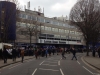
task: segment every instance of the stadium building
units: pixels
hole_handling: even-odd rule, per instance
[[[36,31],[33,30],[32,35],[33,33],[31,40],[32,38],[31,42],[33,47],[37,45],[42,46],[46,45],[51,46],[57,46],[61,47],[60,46],[70,47],[72,46],[79,47],[81,48],[84,44],[85,46],[85,43],[82,32],[81,32],[77,26],[73,25],[70,24],[70,21],[66,20],[66,18],[60,17],[62,18],[58,17],[60,18],[55,17],[51,18],[45,17],[45,15],[42,11],[41,13],[41,9],[38,9],[39,11],[34,10],[34,11],[27,9],[26,9],[22,11],[20,11],[18,18],[20,19],[16,21],[18,22],[15,22],[16,18],[15,20],[16,17],[12,17],[14,18],[10,21],[10,23],[11,24],[9,33],[10,37],[11,35],[10,40],[15,40],[16,47],[17,46],[29,47],[30,43],[30,38],[29,33],[27,26],[31,26],[33,27],[34,25]],[[0,3],[0,10],[2,10],[1,7],[2,9],[2,4],[6,2],[2,1]],[[32,21],[38,22],[36,24],[32,24]],[[0,25],[0,30],[2,29],[2,25],[0,23],[1,27]],[[8,2],[8,5],[12,3]],[[1,11],[0,14],[1,16]]]

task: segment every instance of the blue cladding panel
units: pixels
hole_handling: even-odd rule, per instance
[[[4,24],[7,29],[7,34],[8,32],[7,36],[7,39],[10,40],[15,40],[16,38],[16,5],[14,3],[3,1],[1,1],[0,4],[0,10],[5,9],[5,22],[4,23],[6,24]]]

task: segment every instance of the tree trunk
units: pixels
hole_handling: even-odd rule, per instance
[[[89,56],[89,43],[87,41],[86,46],[87,53],[86,56]]]

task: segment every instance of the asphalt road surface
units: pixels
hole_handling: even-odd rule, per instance
[[[1,69],[0,70],[0,75],[97,75],[99,74],[95,74],[99,72],[94,69],[88,66],[82,61],[81,57],[85,55],[81,53],[77,53],[77,56],[78,60],[71,60],[72,56],[72,54],[68,54],[64,55],[66,56],[66,59],[62,59],[61,56],[62,55],[51,55],[49,58],[49,55],[46,59],[46,57],[41,57],[41,58],[36,60],[35,58],[33,59],[25,60],[24,63],[21,63],[21,62],[7,66]]]

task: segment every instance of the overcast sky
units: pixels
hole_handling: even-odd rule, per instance
[[[35,7],[37,11],[38,10],[38,6],[40,6],[43,12],[43,6],[44,8],[44,13],[46,17],[61,17],[63,15],[64,16],[68,15],[66,16],[69,16],[70,11],[73,6],[77,1],[78,0],[58,0],[60,1],[56,0],[30,0],[30,9],[33,10],[34,10]],[[22,7],[23,5],[23,9],[25,4],[26,6],[28,1],[29,3],[29,0],[19,0],[19,1],[21,5]]]

